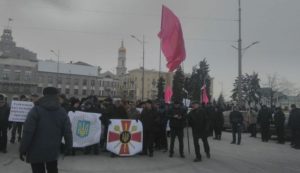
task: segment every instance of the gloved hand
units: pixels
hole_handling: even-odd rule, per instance
[[[21,153],[20,152],[19,157],[21,161],[25,161],[24,156],[27,154],[25,153]]]

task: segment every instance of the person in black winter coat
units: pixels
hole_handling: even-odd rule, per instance
[[[232,133],[233,139],[231,143],[231,144],[235,144],[236,142],[236,132],[238,135],[238,139],[237,144],[240,145],[241,143],[241,134],[243,123],[243,116],[241,112],[240,111],[239,112],[237,107],[234,107],[232,112],[230,114],[230,122],[232,126]]]
[[[24,124],[23,135],[21,142],[19,151],[20,153],[20,159],[24,161],[24,157],[26,154],[26,161],[31,164],[32,170],[33,173],[39,173],[46,172],[45,167],[49,173],[58,173],[57,162],[59,156],[60,146],[63,137],[64,138],[67,150],[71,150],[73,141],[72,136],[71,125],[70,120],[66,112],[60,105],[58,98],[58,90],[52,87],[48,87],[43,90],[43,95],[44,95],[30,111],[26,120]]]
[[[185,114],[186,116],[186,111],[182,108],[180,102],[174,102],[174,104],[169,113],[170,119],[171,138],[170,145],[170,150],[169,157],[173,157],[174,151],[174,145],[176,136],[178,137],[179,145],[179,151],[181,158],[184,158],[184,149],[183,138],[184,128],[186,125],[186,119]]]
[[[7,103],[6,102],[4,95],[0,94],[0,152],[6,153],[7,151],[7,130],[9,127],[9,120],[8,122],[9,117],[10,109]]]
[[[300,109],[296,107],[297,106],[293,104],[292,106],[291,104],[291,110],[288,124],[292,131],[292,133],[291,146],[296,149],[300,149]]]
[[[215,109],[213,113],[213,127],[215,134],[215,138],[213,139],[220,140],[221,140],[222,131],[224,123],[224,116],[222,111],[219,107],[215,107]]]
[[[199,138],[201,138],[204,146],[204,148],[207,158],[210,158],[210,149],[209,144],[207,138],[209,134],[209,121],[207,116],[207,112],[201,107],[200,106],[199,102],[196,102],[196,101],[192,103],[192,109],[187,116],[190,127],[191,125],[192,131],[194,144],[196,157],[194,161],[194,162],[198,162],[202,160],[201,154],[200,153]]]
[[[149,157],[153,157],[153,146],[155,137],[155,133],[160,130],[157,127],[158,122],[159,124],[159,115],[158,111],[152,108],[152,101],[148,100],[146,103],[145,107],[142,112],[141,115],[141,121],[143,125],[143,150],[142,154],[145,155],[149,154]]]
[[[85,112],[94,113],[100,113],[102,112],[99,107],[98,104],[98,100],[97,98],[93,96],[89,96],[86,101],[83,102],[81,106],[81,111]],[[99,153],[99,143],[89,146],[85,147],[85,148],[84,154],[90,154],[91,150],[93,150],[94,155],[98,155]],[[100,117],[100,121],[101,119],[103,117]],[[100,143],[100,138],[99,141]]]
[[[278,142],[278,143],[283,144],[285,143],[285,135],[284,137],[285,131],[284,133],[285,127],[285,115],[282,110],[281,107],[279,107],[275,109],[274,120],[275,125],[277,134]]]
[[[272,120],[272,115],[271,111],[266,107],[268,106],[263,105],[261,110],[260,110],[257,118],[257,122],[260,126],[262,139],[263,142],[268,142],[268,141],[270,137],[270,124]]]

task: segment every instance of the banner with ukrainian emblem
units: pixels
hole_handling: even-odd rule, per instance
[[[136,154],[142,151],[143,145],[143,127],[141,122],[140,121],[132,120],[128,120],[112,119],[108,129],[107,144],[107,150],[117,155],[122,156],[131,156]]]
[[[74,112],[69,112],[68,114],[72,125],[73,141],[73,147],[77,147],[79,148],[89,146],[100,142],[101,128],[101,123],[99,117],[100,119],[101,114],[95,113],[90,113],[78,111]]]

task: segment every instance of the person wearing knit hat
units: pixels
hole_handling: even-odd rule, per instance
[[[59,93],[58,89],[54,87],[47,87],[43,89],[43,94],[44,96],[51,95],[58,95]]]

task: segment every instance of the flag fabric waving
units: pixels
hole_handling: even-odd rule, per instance
[[[165,91],[165,103],[171,104],[169,103],[171,103],[171,99],[173,94],[172,89],[170,85],[167,85]]]
[[[158,35],[161,40],[161,48],[167,60],[167,66],[169,70],[169,72],[172,72],[179,67],[181,63],[185,60],[186,56],[185,47],[182,29],[181,24],[178,18],[170,9],[163,5],[162,9],[161,30],[159,34]]]
[[[207,92],[206,85],[205,83],[201,89],[201,99],[202,103],[207,104],[209,103],[209,99],[207,95]]]

